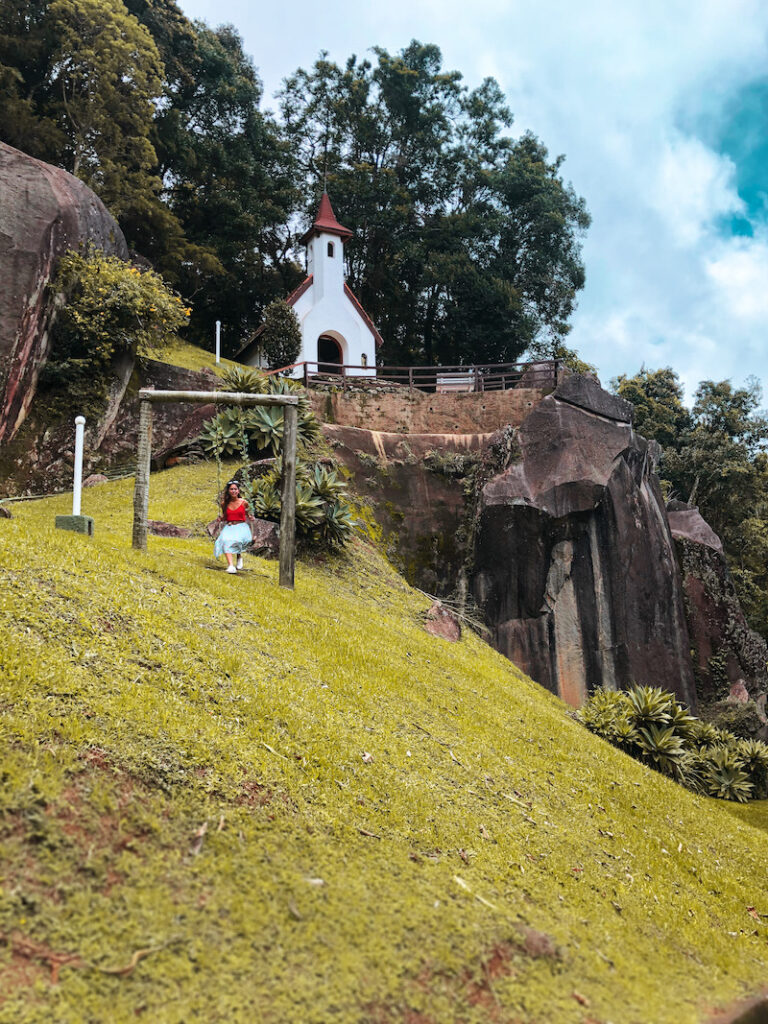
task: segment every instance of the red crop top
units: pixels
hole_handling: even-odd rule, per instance
[[[237,508],[232,509],[225,505],[223,512],[224,520],[229,523],[245,522],[247,517],[247,504],[244,499]]]

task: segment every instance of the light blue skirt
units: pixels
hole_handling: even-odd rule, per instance
[[[247,523],[231,523],[224,526],[215,542],[214,551],[215,557],[219,557],[222,553],[239,554],[248,548],[252,541],[251,529]]]

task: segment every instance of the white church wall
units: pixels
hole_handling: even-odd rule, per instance
[[[318,363],[318,340],[323,336],[329,336],[338,343],[343,364],[355,368],[348,371],[350,375],[376,376],[376,335],[353,301],[345,291],[343,228],[338,224],[339,234],[324,231],[316,221],[314,234],[307,240],[307,275],[312,277],[312,284],[292,304],[301,329],[302,343],[297,362]],[[320,208],[325,218],[323,226],[336,223],[328,198],[324,196]],[[293,376],[300,376],[303,370],[296,370]],[[258,356],[251,363],[256,364]]]

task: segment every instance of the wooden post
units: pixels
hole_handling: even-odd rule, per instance
[[[283,460],[283,470],[281,506],[279,561],[279,586],[294,589],[295,541],[296,460],[297,420],[297,405],[284,407]]]
[[[150,402],[143,400],[140,405],[137,462],[135,479],[134,500],[134,515],[132,545],[134,549],[146,551],[147,547],[147,525],[151,451],[152,423],[152,407]]]
[[[305,389],[308,389],[309,385],[309,379],[308,362],[305,360],[303,368],[303,381]]]
[[[409,367],[409,392],[412,393],[413,391],[413,367]]]

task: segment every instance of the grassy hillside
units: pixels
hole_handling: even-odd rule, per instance
[[[209,542],[151,539],[147,556],[130,550],[131,480],[87,490],[83,506],[98,522],[94,540],[52,529],[54,513],[69,511],[67,498],[13,506],[14,520],[0,520],[0,1022],[307,1022],[444,1024],[448,1022],[699,1022],[714,1008],[760,987],[768,971],[765,886],[766,808],[739,809],[691,794],[639,765],[580,728],[562,705],[469,633],[455,646],[423,630],[427,599],[407,587],[375,552],[359,543],[349,557],[298,566],[295,593],[278,589],[276,564],[251,558],[238,578],[213,569]],[[153,476],[150,516],[197,527],[212,517],[215,470],[206,465]]]
[[[191,370],[216,369],[215,352],[204,349],[190,343],[179,340],[174,345],[168,346],[160,353],[156,357],[174,366],[180,367]],[[239,365],[236,361],[221,357],[220,367],[224,368]]]

